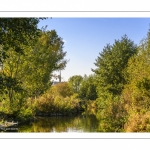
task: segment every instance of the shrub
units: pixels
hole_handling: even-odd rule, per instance
[[[36,112],[53,113],[71,113],[77,111],[78,111],[79,107],[79,103],[80,101],[81,100],[77,99],[77,95],[68,96],[64,97],[59,94],[57,95],[54,90],[53,88],[52,90],[51,90],[44,94],[40,97],[37,99],[36,100],[35,104]]]
[[[150,132],[150,112],[145,112],[144,114],[140,112],[141,113],[137,112],[132,113],[129,117],[127,122],[124,126],[125,133],[126,132]]]

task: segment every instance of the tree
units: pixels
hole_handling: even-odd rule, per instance
[[[70,77],[68,81],[70,86],[71,86],[73,92],[75,93],[79,93],[81,83],[83,79],[84,78],[80,75],[75,75],[71,77]]]
[[[0,53],[0,65],[1,63],[4,67],[5,69],[5,59],[7,62],[8,57],[11,57],[8,55],[12,52],[10,51],[15,51],[19,56],[24,54],[24,50],[28,48],[26,47],[30,47],[33,46],[38,37],[40,33],[40,29],[37,28],[37,24],[39,23],[40,19],[45,19],[43,18],[0,18],[0,44],[1,48]],[[6,76],[2,71],[0,74],[0,80],[1,84],[0,89],[0,93],[3,93],[4,89],[10,84],[12,84],[16,82],[11,83],[9,82],[17,79],[11,79],[11,76]],[[9,83],[6,82],[8,81]]]
[[[4,75],[10,78],[7,79],[11,79],[7,83],[5,87],[6,94],[9,99],[11,104],[13,103],[13,100],[19,100],[20,102],[24,99],[30,97],[36,97],[40,95],[46,91],[51,85],[51,81],[50,81],[52,74],[53,71],[63,69],[65,68],[67,62],[64,58],[66,54],[67,53],[63,51],[63,45],[62,38],[58,36],[55,30],[51,30],[53,31],[41,31],[40,36],[34,46],[35,47],[26,47],[26,52],[25,50],[23,55],[22,55],[14,50],[13,49],[8,51],[7,54],[9,56],[5,61],[5,67],[3,75]],[[15,84],[13,84],[12,80],[13,80]]]
[[[35,42],[34,41],[39,34],[39,30],[40,31],[37,27],[38,22],[39,24],[40,19],[45,19],[43,18],[0,18],[0,37],[1,37],[0,41],[0,45],[4,46],[3,47],[4,53],[11,48],[12,48],[17,52],[23,53],[24,47],[23,48],[24,44],[26,46],[31,44],[31,42]]]
[[[52,73],[55,71],[64,69],[67,63],[67,62],[66,58],[65,60],[66,52],[63,51],[63,43],[64,45],[62,38],[58,36],[56,31],[54,30],[50,31],[47,31],[43,32],[41,36],[38,40],[33,50],[32,49],[26,61],[28,62],[25,66],[26,70],[25,68],[24,73],[26,73],[26,77],[25,82],[27,79],[28,83],[23,86],[26,86],[30,92],[30,95],[34,96],[38,96],[39,95],[45,91],[50,87],[52,83],[51,84]],[[31,83],[32,81],[32,85]]]
[[[118,117],[119,112],[121,115],[122,107],[122,101],[120,98],[122,91],[124,88],[124,86],[127,82],[124,76],[124,71],[127,66],[128,62],[128,61],[137,51],[137,47],[126,35],[122,37],[121,36],[121,40],[115,40],[114,44],[113,45],[107,44],[104,48],[102,52],[101,52],[96,60],[95,64],[97,68],[98,69],[92,70],[94,71],[96,75],[97,89],[98,97],[97,102],[99,110],[101,115],[100,116],[101,118],[105,118],[106,120],[110,121],[109,124],[111,123],[118,118],[119,122],[114,123],[113,126],[115,129],[118,125],[119,129],[123,122],[119,121],[124,119],[122,117]]]
[[[0,38],[1,36],[0,42],[0,46],[1,44],[3,48],[3,52],[0,58],[0,62],[2,62],[2,59],[6,59],[8,57],[6,53],[11,48],[17,52],[23,54],[24,50],[26,47],[27,46],[31,46],[36,40],[40,33],[40,29],[37,28],[37,24],[39,23],[40,19],[45,19],[43,18],[0,18]]]
[[[94,63],[98,69],[92,70],[96,73],[97,77],[98,84],[98,88],[107,88],[108,92],[110,92],[115,95],[121,94],[124,84],[125,86],[126,81],[124,77],[123,71],[127,66],[128,61],[130,57],[136,53],[137,49],[136,45],[126,36],[126,35],[122,37],[121,40],[115,40],[115,42],[112,46],[108,44],[105,48],[104,46],[103,52],[99,54],[101,55],[96,59],[96,63]]]
[[[96,79],[95,75],[90,75],[89,77],[85,76],[84,77],[82,82],[81,83],[80,89],[79,92],[79,97],[82,99],[92,100],[96,100],[97,96],[96,87]]]

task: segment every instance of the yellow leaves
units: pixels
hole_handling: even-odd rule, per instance
[[[150,131],[150,114],[149,116],[148,112],[145,112],[144,114],[140,112],[140,113],[135,112],[137,113],[132,112],[134,113],[130,115],[127,122],[124,127],[126,133],[127,132],[146,132]]]
[[[47,36],[45,34],[41,34],[43,35],[39,38],[39,41],[44,42],[43,43],[43,45],[45,45],[47,43],[44,43],[45,42],[47,41]]]

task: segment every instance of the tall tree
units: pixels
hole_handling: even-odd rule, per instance
[[[3,65],[3,69],[5,66],[5,60],[7,61],[8,58],[11,52],[11,51],[15,51],[19,56],[20,58],[20,55],[24,54],[24,50],[27,49],[27,46],[30,47],[34,45],[34,43],[37,39],[40,33],[40,29],[38,29],[37,24],[39,23],[40,19],[40,18],[4,18],[0,18],[0,44],[1,48],[0,53],[0,65]],[[10,83],[7,82],[13,81],[16,79],[11,79],[11,76],[6,76],[1,70],[0,77],[0,83],[1,81],[0,91],[1,93],[4,91],[5,87],[9,85]],[[41,19],[45,19],[43,18],[41,18]],[[11,84],[13,84],[12,82]]]
[[[126,35],[122,37],[121,40],[115,40],[114,44],[112,46],[108,44],[103,50],[100,54],[96,60],[96,63],[93,63],[96,65],[97,69],[93,70],[97,75],[98,89],[104,88],[105,91],[107,87],[108,92],[112,92],[111,93],[116,95],[121,94],[124,84],[126,83],[123,72],[124,70],[127,66],[128,61],[131,56],[136,53],[137,49],[136,45],[135,45]],[[100,95],[100,92],[99,93]]]
[[[98,99],[97,100],[98,107],[101,115],[99,117],[104,118],[108,121],[106,122],[110,121],[108,124],[112,123],[114,119],[115,120],[117,121],[117,118],[118,114],[122,114],[122,109],[121,105],[122,103],[119,97],[120,97],[121,94],[124,87],[124,86],[127,82],[124,76],[124,71],[127,66],[128,62],[128,61],[137,51],[137,47],[134,43],[134,42],[129,39],[125,34],[121,39],[122,40],[115,40],[115,41],[113,45],[107,44],[99,55],[97,59],[95,64],[97,68],[98,69],[93,70],[96,74]],[[114,121],[113,127],[115,127],[120,126],[121,122],[119,120],[119,123]],[[121,116],[120,120],[123,120]]]
[[[23,98],[22,96],[31,97],[36,97],[38,96],[48,89],[51,85],[51,81],[50,81],[52,74],[52,72],[56,70],[60,70],[65,68],[67,62],[64,58],[66,54],[67,53],[63,51],[63,44],[62,38],[58,36],[55,30],[51,30],[53,31],[43,31],[39,34],[41,35],[38,39],[34,46],[35,47],[27,47],[23,55],[22,55],[14,50],[13,49],[8,51],[7,53],[9,57],[5,60],[5,67],[4,72],[3,74],[13,80],[15,84],[16,85],[12,84],[12,80],[9,80],[6,85],[5,89],[7,92],[9,98],[11,104],[15,98],[20,99],[21,102]]]
[[[54,30],[51,31],[47,31],[43,32],[41,36],[38,40],[33,50],[31,50],[29,56],[26,61],[29,63],[24,67],[28,69],[23,71],[28,74],[26,74],[26,78],[28,82],[28,84],[26,84],[26,86],[32,94],[31,95],[34,93],[35,96],[37,96],[47,89],[51,84],[51,82],[50,80],[52,76],[53,71],[62,70],[66,67],[67,61],[65,58],[66,54],[67,53],[63,51],[63,45],[64,43],[62,38],[58,36],[56,31]],[[31,83],[32,81],[32,85]]]

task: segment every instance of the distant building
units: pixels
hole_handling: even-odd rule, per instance
[[[57,77],[56,80],[58,77],[59,81],[53,81],[52,85],[57,85],[55,84],[61,83],[61,70],[60,73]]]
[[[68,83],[65,81],[59,82],[57,81],[53,81],[52,86],[60,83]]]
[[[52,86],[57,84],[61,82],[55,81],[53,81]]]

